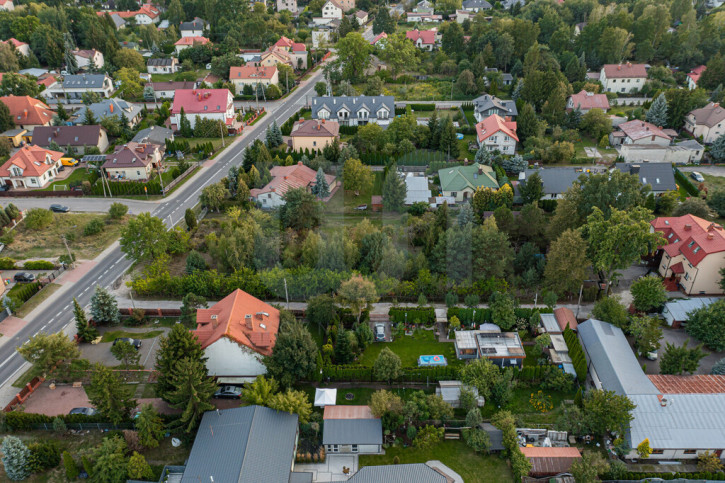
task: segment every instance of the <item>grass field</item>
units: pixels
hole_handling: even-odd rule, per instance
[[[455,356],[454,343],[441,343],[436,340],[434,331],[430,330],[418,330],[411,336],[403,336],[392,342],[386,343],[375,343],[370,345],[358,359],[356,363],[367,366],[372,366],[383,348],[386,347],[390,349],[399,356],[404,367],[417,367],[417,363],[419,355],[441,355],[445,356],[449,364],[454,365],[460,364],[460,362]]]
[[[538,391],[538,387],[534,388],[527,387],[523,385],[519,385],[514,391],[511,401],[500,409],[509,410],[523,423],[537,427],[542,424],[550,424],[555,422],[561,410],[561,405],[564,400],[573,400],[576,391],[565,393],[554,391],[542,391],[551,397],[551,401],[553,404],[553,409],[545,413],[535,411],[530,402],[531,394]],[[497,407],[488,403],[480,409],[484,418],[489,418],[495,413],[499,411]]]
[[[13,232],[14,236],[13,242],[7,245],[3,252],[3,256],[21,260],[32,258],[54,258],[67,253],[63,240],[64,235],[69,239],[68,246],[77,259],[92,259],[120,237],[121,228],[126,225],[128,216],[121,222],[114,222],[107,224],[102,232],[91,236],[83,236],[84,227],[92,220],[99,220],[106,221],[106,215],[85,213],[54,213],[51,225],[39,230],[29,230],[22,221]]]
[[[129,332],[121,330],[107,332],[103,334],[101,342],[113,342],[115,339],[120,338],[148,339],[154,338],[164,333],[162,330],[156,330],[145,332]]]
[[[397,455],[400,464],[423,463],[432,460],[439,460],[460,475],[466,483],[498,483],[513,482],[512,474],[505,460],[495,456],[484,456],[476,453],[472,450],[462,441],[447,440],[440,443],[427,450],[411,447],[405,448],[400,446],[390,447],[385,450],[386,455],[359,455],[359,466],[390,465]]]

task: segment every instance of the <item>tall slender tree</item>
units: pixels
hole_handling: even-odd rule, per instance
[[[173,389],[168,395],[169,402],[174,407],[183,411],[177,423],[185,432],[190,433],[195,430],[204,412],[214,408],[210,401],[216,390],[216,385],[213,379],[208,377],[206,365],[202,361],[188,357],[184,358],[175,362],[170,375]]]
[[[159,341],[159,347],[156,357],[156,362],[155,367],[159,374],[156,387],[156,392],[158,396],[168,402],[171,393],[175,388],[171,373],[176,361],[186,357],[198,361],[204,365],[207,361],[198,339],[182,324],[175,324],[166,337],[161,337]]]
[[[330,195],[329,185],[321,166],[320,166],[317,171],[315,184],[312,186],[311,191],[319,200],[325,198]]]
[[[664,93],[661,93],[653,102],[646,115],[646,121],[655,125],[655,126],[662,127],[666,126],[668,117],[667,115],[668,111],[668,104]]]
[[[98,337],[98,331],[88,323],[85,312],[78,302],[76,298],[73,299],[74,309],[73,309],[78,338],[82,342],[88,342]]]

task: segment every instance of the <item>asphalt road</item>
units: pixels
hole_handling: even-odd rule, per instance
[[[175,192],[171,199],[155,203],[141,204],[125,201],[121,201],[133,206],[132,212],[148,211],[163,220],[167,227],[171,228],[183,219],[185,210],[196,205],[202,188],[217,182],[227,174],[230,166],[238,166],[243,161],[243,150],[256,139],[264,139],[266,128],[276,120],[279,126],[305,105],[307,95],[312,95],[314,85],[322,76],[322,69],[319,70],[289,97],[277,103],[273,109],[270,105],[269,112],[241,137],[235,140],[222,154],[217,157],[214,164],[198,173]],[[72,301],[75,297],[82,306],[87,307],[96,286],[110,287],[132,264],[118,248],[108,252],[104,258],[96,260],[97,264],[81,280],[77,282],[52,306],[39,313],[33,314],[33,320],[26,325],[9,341],[0,346],[0,387],[13,382],[25,361],[15,350],[37,332],[56,333],[73,321]],[[94,204],[98,206],[112,201],[87,198],[78,200],[61,199],[63,203],[80,210],[80,203]],[[21,199],[3,199],[3,205],[12,202],[21,207],[31,207]],[[42,200],[44,206],[53,202],[49,199]],[[106,211],[97,208],[93,211]],[[142,208],[148,206],[147,211]]]

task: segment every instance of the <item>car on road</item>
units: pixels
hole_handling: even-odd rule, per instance
[[[54,212],[59,213],[66,213],[70,211],[70,208],[66,206],[58,204],[52,204],[49,209]]]
[[[139,350],[142,344],[141,340],[130,338],[123,337],[121,338],[116,338],[113,343],[114,347],[118,342],[122,341],[126,342],[130,344],[136,348],[136,350]]]
[[[87,407],[77,407],[70,410],[69,415],[81,414],[82,415],[88,416],[92,416],[96,414],[97,410],[93,408]]]
[[[703,183],[701,182],[705,182],[705,180],[701,173],[694,171],[691,173],[691,177],[698,182]]]
[[[35,275],[31,273],[27,272],[19,272],[14,275],[14,278],[15,282],[31,282],[35,281]]]
[[[237,399],[241,397],[242,391],[242,387],[232,386],[221,386],[213,396],[215,398],[224,398]]]
[[[385,341],[385,325],[381,323],[379,323],[375,325],[375,341]]]

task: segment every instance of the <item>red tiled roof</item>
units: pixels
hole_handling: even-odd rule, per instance
[[[618,127],[620,131],[633,140],[637,140],[651,136],[661,137],[669,140],[672,138],[665,133],[662,129],[648,122],[639,120],[632,120],[619,125]]]
[[[53,76],[48,76],[46,77],[38,80],[36,84],[41,85],[47,88],[57,82],[57,79]],[[0,82],[2,79],[2,77],[0,77]]]
[[[516,122],[511,121],[507,121],[495,114],[493,114],[476,125],[476,130],[479,142],[480,142],[497,133],[502,132],[507,135],[518,141],[516,133],[517,126]]]
[[[200,45],[204,45],[210,42],[209,38],[198,36],[193,36],[189,37],[183,37],[173,45],[179,46],[184,45],[192,46],[196,44]]]
[[[291,50],[293,52],[305,52],[306,50],[306,45],[303,43],[293,43]]]
[[[324,420],[333,419],[376,419],[372,413],[370,407],[366,405],[334,405],[332,406],[325,406],[323,418]]]
[[[699,79],[704,71],[706,70],[706,66],[705,65],[701,65],[697,67],[692,69],[690,73],[687,74],[688,77],[692,79],[696,85],[699,80]]]
[[[371,45],[375,45],[382,39],[387,39],[388,36],[387,33],[383,32],[379,34],[370,42]]]
[[[416,29],[417,30],[406,31],[406,38],[416,43],[418,39],[421,39],[422,43],[427,45],[435,43],[435,36],[437,32],[436,30],[425,30],[421,31]]]
[[[136,11],[100,11],[95,13],[99,16],[107,15],[113,15],[115,14],[122,18],[131,18],[143,14],[147,15],[149,18],[154,19],[160,15],[160,11],[155,7],[148,4],[144,4]]]
[[[230,80],[239,79],[269,79],[271,80],[277,71],[276,65],[267,67],[263,66],[258,66],[246,65],[244,66],[235,66],[231,67],[229,76]]]
[[[522,453],[531,461],[532,465],[530,473],[533,476],[555,475],[569,471],[573,462],[581,457],[579,450],[574,447],[520,447]]]
[[[16,48],[18,48],[25,45],[29,45],[27,43],[23,42],[20,41],[14,38],[11,38],[6,41],[2,41],[4,42],[2,43],[11,44]]]
[[[684,273],[684,266],[682,262],[678,262],[670,267],[672,273],[676,274],[680,274]]]
[[[568,327],[573,330],[577,330],[578,323],[574,314],[572,310],[565,307],[561,307],[554,310],[554,315],[561,330],[563,331]]]
[[[276,47],[282,47],[291,48],[293,44],[292,40],[284,36],[283,36],[273,45]]]
[[[227,89],[178,89],[175,93],[172,109],[172,114],[179,114],[182,107],[184,108],[185,114],[214,113],[225,113],[230,103],[230,91]]]
[[[691,375],[687,376],[671,375],[647,375],[652,383],[664,394],[716,394],[725,393],[725,375]]]
[[[603,66],[604,71],[607,79],[618,78],[647,78],[647,71],[644,64],[635,64],[627,63],[625,64],[607,64]]]
[[[0,167],[0,176],[9,177],[14,175],[9,171],[12,166],[18,166],[23,172],[22,176],[27,177],[37,177],[41,176],[51,169],[56,162],[63,156],[63,153],[49,150],[33,145],[25,145]],[[50,162],[48,162],[48,154],[50,157]]]
[[[280,315],[279,310],[241,290],[237,289],[208,309],[197,309],[197,328],[194,332],[204,349],[223,337],[226,337],[263,355],[271,355],[279,329]]]
[[[591,93],[583,90],[578,93],[571,96],[574,109],[578,108],[587,110],[597,108],[604,110],[608,110],[610,106],[606,94],[599,94]]]
[[[662,233],[669,244],[662,247],[668,255],[673,257],[682,254],[692,265],[696,266],[708,255],[725,251],[725,231],[722,226],[689,214],[679,217],[659,217],[651,222],[651,226],[657,231]]]
[[[302,120],[295,122],[290,137],[324,137],[337,136],[339,133],[339,123],[322,120]]]
[[[298,162],[298,165],[288,166],[275,166],[269,171],[273,178],[267,185],[260,189],[253,189],[249,192],[252,197],[256,197],[260,194],[273,191],[282,196],[290,189],[298,188],[302,188],[306,189],[316,182],[316,171]],[[335,177],[331,175],[325,175],[329,186],[335,181]]]
[[[0,97],[0,101],[4,103],[8,108],[15,124],[22,125],[46,125],[50,124],[55,114],[46,104],[41,101],[28,96],[7,96]]]
[[[146,144],[130,142],[125,145],[116,146],[114,153],[106,155],[106,160],[102,166],[104,169],[121,168],[126,168],[140,166],[146,167],[156,159],[154,154],[158,154],[158,146],[154,144]]]

